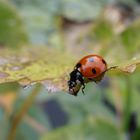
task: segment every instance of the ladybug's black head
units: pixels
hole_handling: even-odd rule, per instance
[[[70,80],[68,82],[69,89],[69,93],[75,96],[77,96],[77,94],[83,84],[84,87],[84,81],[83,77],[81,73],[78,69],[76,69],[74,70],[70,73]]]

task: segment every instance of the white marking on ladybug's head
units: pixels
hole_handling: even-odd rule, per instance
[[[77,71],[76,76],[81,76],[81,74],[82,73],[78,72]]]

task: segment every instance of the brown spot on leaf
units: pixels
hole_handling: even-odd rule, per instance
[[[18,83],[24,88],[25,88],[31,85],[31,80],[28,78],[24,78],[18,81]]]
[[[5,78],[9,76],[9,74],[8,73],[0,72],[0,78]]]
[[[121,69],[125,72],[132,73],[134,72],[136,68],[136,64],[132,64],[132,65],[127,66],[123,69]]]

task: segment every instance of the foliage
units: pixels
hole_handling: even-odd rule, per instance
[[[106,120],[102,119],[91,118],[91,119],[80,124],[75,126],[71,126],[65,127],[55,131],[55,132],[48,134],[50,135],[42,136],[44,137],[40,140],[60,140],[64,138],[68,140],[79,140],[83,139],[92,140],[96,139],[97,140],[102,140],[102,139],[106,140],[110,139],[111,140],[122,140],[123,137],[115,127],[115,125],[110,122]]]
[[[139,139],[140,112],[139,109],[139,67],[140,62],[139,51],[139,37],[140,21],[139,17],[132,21],[122,32],[115,33],[112,25],[104,19],[102,14],[98,17],[99,12],[106,3],[101,0],[97,1],[91,0],[86,1],[80,0],[76,1],[62,0],[57,1],[55,0],[50,1],[38,0],[13,0],[15,7],[9,2],[0,1],[0,11],[2,10],[0,17],[3,22],[15,19],[16,23],[14,25],[8,22],[1,27],[0,40],[3,39],[6,47],[0,49],[0,105],[2,109],[0,109],[0,135],[2,140],[8,138],[8,140],[20,139],[25,140],[39,140],[57,140],[65,138],[69,140],[78,139],[100,140],[104,139],[115,140],[120,140],[125,139],[126,133],[131,135],[134,140]],[[108,63],[108,68],[115,67],[106,72],[104,79],[99,84],[91,83],[86,84],[85,93],[84,97],[80,91],[77,98],[68,94],[68,89],[67,82],[69,78],[69,74],[78,60],[85,55],[93,52],[102,55]],[[67,113],[69,121],[64,127],[54,131],[48,118],[49,114],[46,115],[41,107],[46,105],[52,99],[58,101],[63,111]],[[23,29],[23,23],[26,28],[27,33],[33,43],[38,44],[45,42],[45,46],[33,45],[26,45],[26,48],[22,48],[20,42],[26,42],[26,36]],[[73,41],[67,42],[68,32],[72,33],[72,37],[79,33],[79,36]],[[71,21],[72,26],[66,28],[62,26],[65,18]],[[134,126],[133,133],[128,130],[132,128],[130,121],[136,117],[135,121],[138,126]],[[87,25],[89,29],[85,32],[73,32],[78,28],[83,31]],[[20,48],[15,50],[10,49],[6,46],[20,46]],[[74,44],[69,48],[66,46],[70,43]],[[54,117],[59,120],[59,114]],[[114,0],[107,0],[108,4]],[[90,21],[88,26],[85,21]],[[58,93],[56,94],[45,94],[47,93]],[[133,5],[135,2],[129,1]],[[93,18],[96,21],[92,22]],[[17,10],[19,14],[17,16]]]
[[[45,87],[48,88],[52,86],[52,92],[60,91],[63,90],[67,91],[67,87],[68,75],[73,68],[74,60],[75,59],[70,57],[70,54],[63,54],[60,52],[55,52],[52,50],[41,48],[33,49],[35,48],[30,48],[29,53],[25,52],[24,53],[24,49],[20,51],[18,49],[18,56],[16,52],[16,51],[11,52],[7,51],[1,51],[1,63],[0,74],[1,80],[0,78],[0,83],[11,82],[19,82],[23,87],[26,86],[31,85],[38,82],[43,84],[47,86]],[[114,64],[115,68],[112,69],[115,70],[130,73],[134,72],[138,64],[140,64],[140,59],[138,58],[133,59],[135,60],[130,60],[130,61],[118,64]],[[40,51],[40,54],[38,54],[38,51]],[[4,57],[7,56],[9,57]]]
[[[27,37],[25,32],[23,26],[22,22],[14,7],[7,3],[8,2],[3,2],[2,0],[0,2],[0,22],[1,20],[0,25],[0,41],[1,47],[6,46],[8,46],[14,48],[18,46],[20,46],[24,43],[27,42]]]

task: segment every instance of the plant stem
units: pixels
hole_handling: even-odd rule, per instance
[[[126,97],[125,101],[124,110],[124,128],[126,132],[127,132],[129,125],[130,117],[131,113],[131,109],[132,97],[132,88],[131,79],[127,77],[126,80],[126,94],[125,99]]]
[[[13,120],[10,130],[8,136],[7,140],[15,140],[16,132],[18,126],[21,121],[28,110],[29,108],[32,104],[36,96],[39,92],[41,88],[41,86],[40,85],[36,85],[31,94],[21,107]]]

